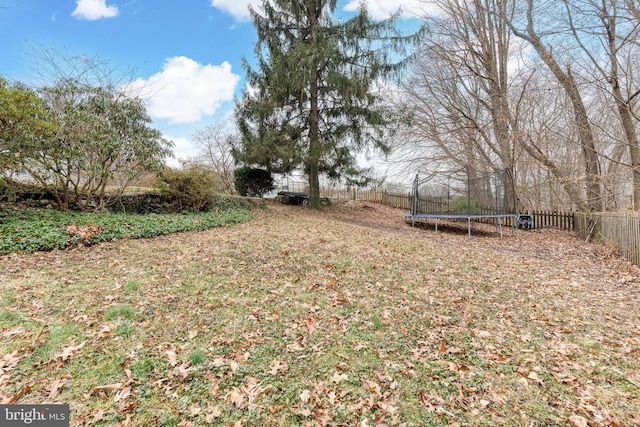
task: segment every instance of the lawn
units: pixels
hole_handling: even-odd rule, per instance
[[[550,230],[521,231],[517,238],[507,231],[502,239],[490,228],[477,227],[470,239],[465,229],[441,231],[408,227],[403,221],[404,212],[362,203],[349,203],[320,213],[297,207],[276,207],[254,213],[254,220],[229,227],[136,240],[125,240],[69,250],[0,257],[0,403],[69,402],[73,425],[172,426],[319,426],[564,425],[569,426],[640,425],[640,271],[602,246],[585,243],[570,233]]]

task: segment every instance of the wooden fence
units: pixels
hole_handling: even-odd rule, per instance
[[[574,230],[581,236],[586,239],[590,239],[604,243],[612,246],[618,251],[621,256],[639,266],[640,266],[640,216],[636,213],[597,213],[575,212],[575,226]]]
[[[533,228],[539,229],[546,228],[553,228],[573,231],[574,227],[574,212],[548,211],[534,211],[529,213],[533,218]]]

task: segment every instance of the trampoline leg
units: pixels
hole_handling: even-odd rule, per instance
[[[468,237],[471,237],[471,219],[472,218],[468,217]]]
[[[435,230],[437,233],[438,229],[438,220],[436,217],[435,222]]]

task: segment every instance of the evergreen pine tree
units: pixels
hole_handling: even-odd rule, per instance
[[[367,147],[373,147],[386,154],[390,151],[384,137],[392,122],[390,111],[382,104],[378,86],[381,80],[398,70],[402,63],[390,63],[390,53],[401,54],[410,38],[402,35],[395,26],[398,15],[381,22],[372,22],[363,8],[357,16],[343,22],[331,18],[336,6],[336,0],[276,0],[263,2],[261,14],[252,9],[252,18],[258,37],[255,49],[257,62],[255,70],[244,60],[248,86],[236,107],[236,116],[242,136],[242,146],[236,153],[238,159],[246,164],[263,166],[275,173],[286,173],[302,166],[309,179],[309,198],[312,207],[319,207],[319,174],[325,173],[332,178],[357,179],[362,172],[358,167],[355,156]]]

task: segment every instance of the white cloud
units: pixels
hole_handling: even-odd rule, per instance
[[[223,102],[232,101],[236,86],[240,79],[239,75],[232,73],[231,66],[228,62],[224,62],[220,65],[203,65],[187,57],[181,56],[167,59],[164,64],[162,71],[151,76],[147,80],[139,78],[127,88],[128,92],[138,94],[147,99],[147,106],[148,112],[153,118],[167,119],[172,123],[191,123],[199,121],[206,115],[213,115]]]
[[[173,157],[166,160],[166,164],[171,167],[179,167],[180,165],[179,160],[187,160],[194,157],[198,156],[198,149],[194,145],[188,138],[184,137],[174,137],[166,135],[163,135],[164,138],[173,142],[174,143],[173,152]]]
[[[431,1],[419,0],[368,0],[364,2],[370,16],[375,19],[385,19],[389,17],[400,9],[402,9],[402,15],[404,18],[415,17],[421,17],[434,10],[434,6]],[[342,8],[346,11],[354,12],[358,11],[363,3],[363,0],[351,0]]]
[[[417,16],[421,17],[434,10],[434,6],[432,1],[424,0],[365,0],[366,6],[371,17],[375,19],[384,19],[395,13],[401,8],[403,12],[403,18],[408,18]],[[227,13],[234,17],[239,22],[245,22],[250,20],[249,5],[255,9],[259,10],[263,0],[211,0],[211,6]],[[363,3],[363,0],[349,0],[343,9],[349,12],[357,12]]]
[[[262,3],[262,0],[211,0],[211,4],[212,6],[229,14],[235,18],[238,22],[245,22],[250,20],[249,5],[251,5],[254,9],[258,9]]]
[[[77,8],[72,12],[72,16],[76,17],[80,19],[93,20],[104,18],[109,18],[117,16],[119,13],[117,6],[109,6],[106,4],[106,0],[76,0]]]

